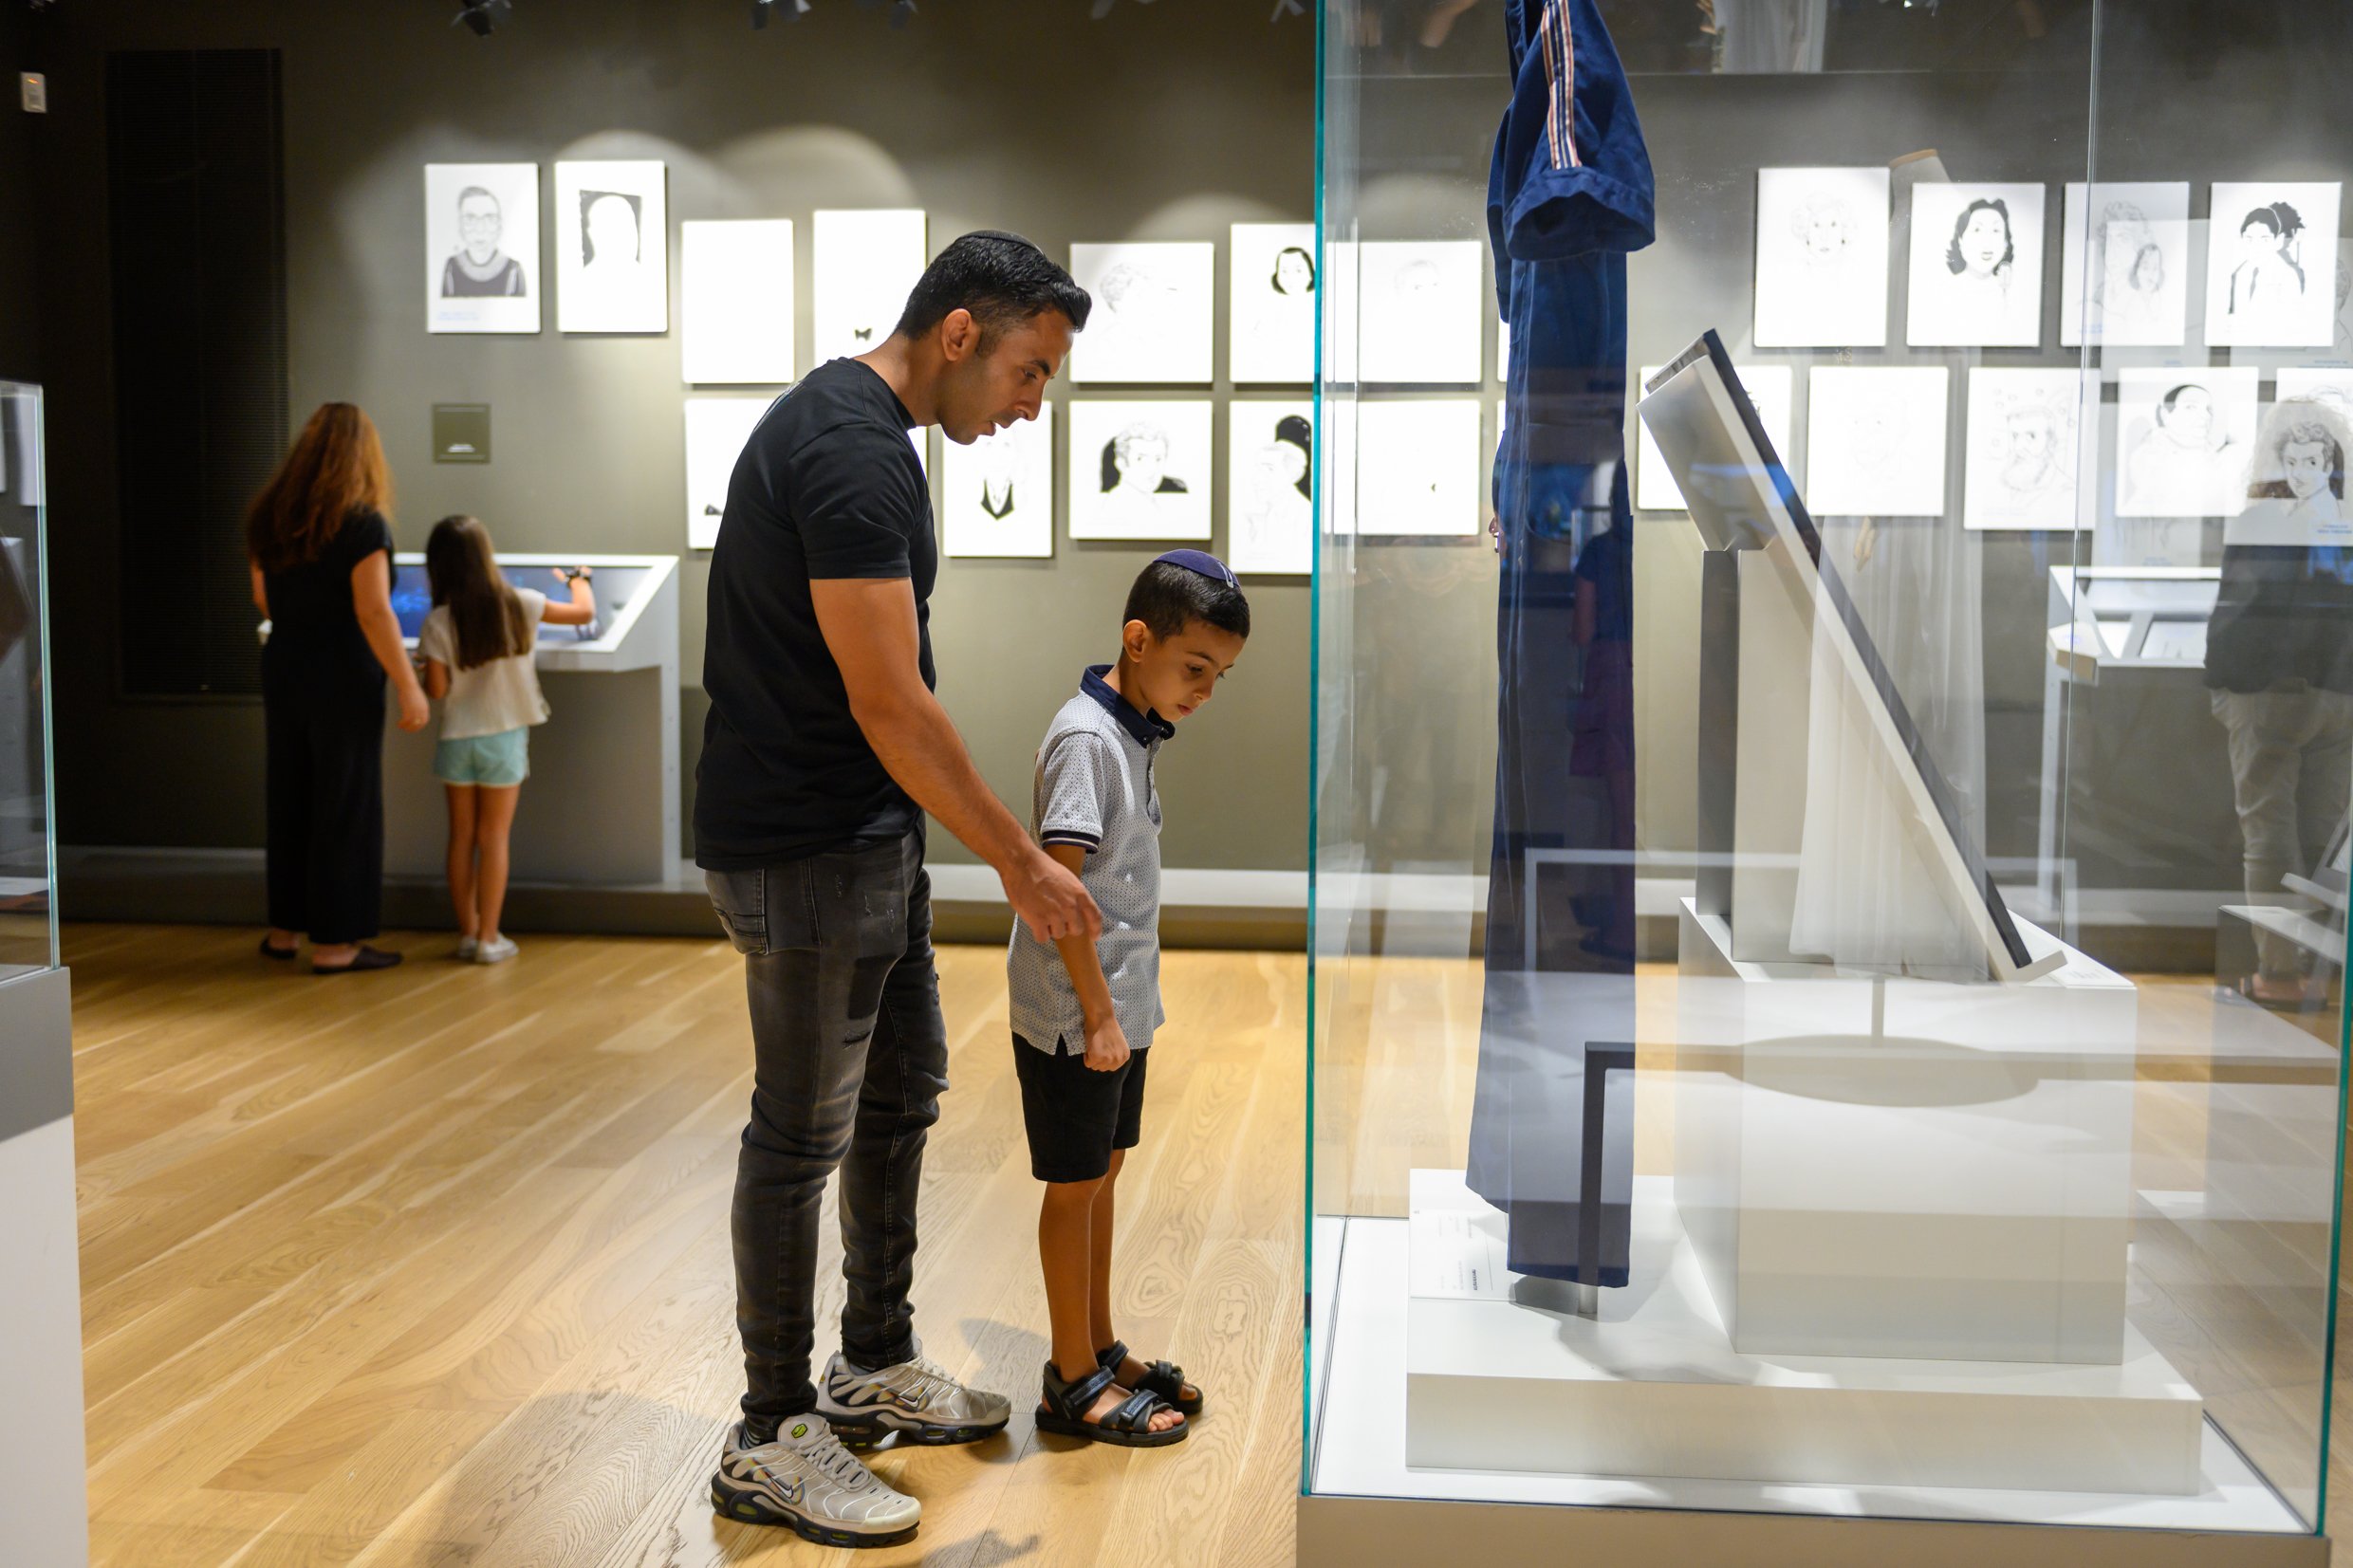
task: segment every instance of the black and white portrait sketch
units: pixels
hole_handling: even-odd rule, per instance
[[[2205,337],[2211,346],[2320,347],[2332,343],[2337,326],[2333,268],[2336,257],[2341,188],[2335,183],[2215,183],[2211,191]]]
[[[1199,399],[1149,402],[1076,400],[1069,405],[1069,529],[1072,539],[1209,540],[1213,530],[1209,489],[1213,418],[1211,402]]]
[[[813,299],[813,364],[866,353],[890,336],[929,260],[927,216],[921,209],[879,209],[875,210],[819,210],[814,213],[812,238]]]
[[[1356,533],[1376,536],[1468,536],[1481,533],[1486,518],[1481,489],[1481,408],[1477,399],[1465,397],[1360,401],[1354,409],[1358,476]]]
[[[1090,383],[1210,384],[1213,378],[1214,245],[1207,243],[1074,244],[1071,274],[1092,296],[1093,307],[1087,326],[1074,341],[1070,362],[1073,380]]]
[[[2060,342],[2065,346],[2179,346],[2187,340],[2190,186],[2185,182],[2070,183],[2064,190]]]
[[[1806,504],[1817,516],[1941,517],[1945,513],[1948,372],[1945,367],[1873,367],[1814,366],[1808,375]]]
[[[425,167],[428,330],[435,333],[532,333],[541,329],[541,317],[535,283],[539,262],[539,172],[536,164],[430,164]]]
[[[2226,524],[2226,544],[2321,547],[2342,550],[2353,544],[2353,510],[2345,497],[2345,468],[2349,436],[2342,403],[2284,396],[2264,419],[2250,470],[2250,494],[2243,510]]]
[[[1321,297],[1313,224],[1232,224],[1230,259],[1230,358],[1232,380],[1240,384],[1306,383],[1313,379],[1316,313]]]
[[[2078,526],[2082,413],[2086,391],[2080,372],[2069,369],[1972,368],[1969,373],[1963,519],[1967,527],[1978,529],[2070,529]]]
[[[1035,420],[1019,422],[965,445],[945,443],[942,464],[942,519],[945,553],[951,557],[1008,557],[1045,558],[1052,556],[1054,508],[1053,403],[1043,404]]]
[[[735,463],[751,433],[772,402],[769,398],[751,397],[691,397],[684,399],[686,505],[689,548],[708,550],[715,546]]]
[[[1955,184],[1925,182],[1914,185],[1906,341],[1914,346],[2038,346],[2041,341],[2041,294],[2047,188],[2040,184]]]
[[[569,332],[660,333],[668,330],[667,231],[664,164],[656,160],[560,161],[555,165],[559,330]]]
[[[1313,553],[1313,405],[1309,402],[1233,402],[1229,405],[1229,495],[1227,561],[1238,573],[1302,574],[1311,571]]]
[[[2116,515],[2121,518],[2234,517],[2244,505],[2257,409],[2259,372],[2252,368],[2204,367],[2196,369],[2127,369],[2118,372],[2118,471]]]
[[[688,384],[785,384],[794,379],[794,308],[793,226],[789,219],[686,221],[680,224],[681,374]]]
[[[1363,380],[1380,383],[1476,385],[1483,381],[1484,321],[1482,284],[1485,271],[1484,248],[1476,241],[1363,242],[1359,250],[1359,374]]]
[[[1758,175],[1754,343],[1761,347],[1884,346],[1886,340],[1890,183],[1889,172],[1883,168],[1762,168]]]
[[[1733,368],[1758,415],[1767,435],[1785,465],[1790,466],[1793,478],[1803,479],[1796,470],[1801,456],[1793,451],[1791,439],[1794,376],[1790,365],[1742,363]],[[1633,504],[1640,510],[1682,511],[1686,503],[1668,463],[1643,421],[1633,418],[1637,438]],[[1633,395],[1639,399],[1640,390],[1662,366],[1642,367]]]

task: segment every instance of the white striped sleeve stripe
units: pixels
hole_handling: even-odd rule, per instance
[[[1553,0],[1543,12],[1539,27],[1549,92],[1547,126],[1550,162],[1554,169],[1583,167],[1574,140],[1575,50],[1565,0]]]

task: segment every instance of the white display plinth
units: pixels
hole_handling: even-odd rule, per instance
[[[1681,917],[1675,1059],[1675,1201],[1732,1344],[1741,1353],[2114,1365],[2123,1356],[2137,994],[2130,982],[2069,949],[2058,968],[2028,981],[1976,984],[1851,974],[1822,965],[1734,961],[1723,922],[1684,901]],[[2019,921],[2030,944],[2053,941]]]
[[[1959,1487],[2170,1495],[2199,1492],[2202,1402],[2163,1356],[2125,1327],[2121,1363],[2107,1366],[1748,1355],[1734,1348],[1710,1297],[1695,1249],[1678,1223],[1668,1177],[1635,1179],[1631,1287],[1602,1292],[1598,1320],[1517,1301],[1523,1282],[1501,1269],[1505,1218],[1470,1191],[1457,1171],[1413,1171],[1407,1344],[1406,1461],[1411,1467],[1901,1487]]]

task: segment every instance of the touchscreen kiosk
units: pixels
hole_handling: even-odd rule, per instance
[[[495,558],[508,581],[563,601],[569,594],[557,570],[581,565],[591,570],[597,618],[587,627],[539,625],[535,661],[551,717],[530,732],[530,772],[512,838],[512,877],[517,883],[647,886],[675,884],[681,872],[679,668],[676,557],[517,553]],[[439,877],[445,874],[446,809],[431,763],[441,717],[437,705],[433,724],[415,736],[392,729],[386,746],[386,870],[395,876]],[[432,602],[422,555],[396,555],[393,606],[412,652]]]

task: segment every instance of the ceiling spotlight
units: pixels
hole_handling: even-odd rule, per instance
[[[810,0],[751,0],[751,24],[755,29],[766,28],[772,12],[784,8],[786,21],[797,21],[811,9]]]
[[[477,36],[486,37],[511,18],[512,0],[461,0],[460,9],[453,21],[452,26],[462,24]]]

